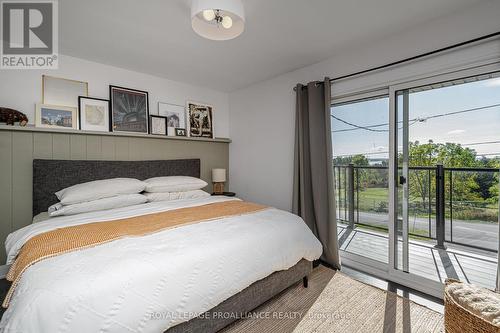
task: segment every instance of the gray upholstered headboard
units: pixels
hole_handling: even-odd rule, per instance
[[[129,178],[134,178],[142,180],[153,177],[178,175],[185,176],[200,177],[200,159],[164,160],[140,161],[114,161],[70,160],[53,160],[33,159],[33,216],[47,210],[49,206],[57,202],[57,198],[54,193],[64,188],[81,183],[97,180],[122,177]]]

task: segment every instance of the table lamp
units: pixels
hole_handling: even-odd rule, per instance
[[[217,169],[212,169],[212,178],[214,194],[219,194],[219,195],[224,193],[224,184],[226,181],[226,169],[223,169],[219,168]]]

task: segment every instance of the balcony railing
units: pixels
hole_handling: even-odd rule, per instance
[[[498,184],[499,170],[490,168],[448,168],[441,165],[409,168],[409,233],[411,237],[433,241],[440,247],[446,242],[492,251],[498,251]],[[336,178],[337,214],[340,221],[352,226],[356,224],[365,228],[388,229],[388,166],[356,166],[352,165],[334,166]],[[402,228],[401,215],[399,212],[398,229]],[[402,199],[401,192],[398,199]]]

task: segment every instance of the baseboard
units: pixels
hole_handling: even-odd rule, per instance
[[[6,276],[10,268],[10,265],[0,265],[0,279],[4,279]]]

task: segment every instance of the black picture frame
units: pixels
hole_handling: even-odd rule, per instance
[[[108,120],[110,121],[110,101],[108,99],[104,99],[92,97],[84,96],[79,96],[78,99],[78,129],[82,131],[82,118],[81,101],[82,99],[93,100],[104,102],[107,102],[108,106],[107,110],[108,114],[107,116]],[[111,123],[112,122],[109,122],[108,127],[106,130],[102,130],[102,132],[108,132],[110,131]],[[96,131],[100,131],[98,130],[93,130]]]
[[[109,85],[110,125],[110,132],[140,133],[149,134],[149,95],[147,91],[123,87],[114,85]],[[115,126],[115,113],[119,108],[121,113],[125,113],[121,117],[127,117],[125,116],[140,118],[134,122],[126,123],[122,123],[123,128],[119,129]],[[130,98],[119,105],[115,105],[117,97],[115,95],[116,91],[124,95],[129,94]],[[141,108],[141,110],[131,110],[126,108],[132,106],[137,108]],[[144,101],[141,101],[140,98],[144,98]],[[125,99],[125,96],[120,97]]]
[[[150,115],[149,118],[149,134],[153,135],[166,136],[167,136],[168,133],[167,128],[167,117],[155,115]],[[153,129],[152,122],[153,118],[162,119],[165,125],[165,132],[164,134],[158,133],[153,133]]]
[[[185,137],[187,136],[186,131],[186,129],[184,128],[175,128],[175,135],[178,136]]]

